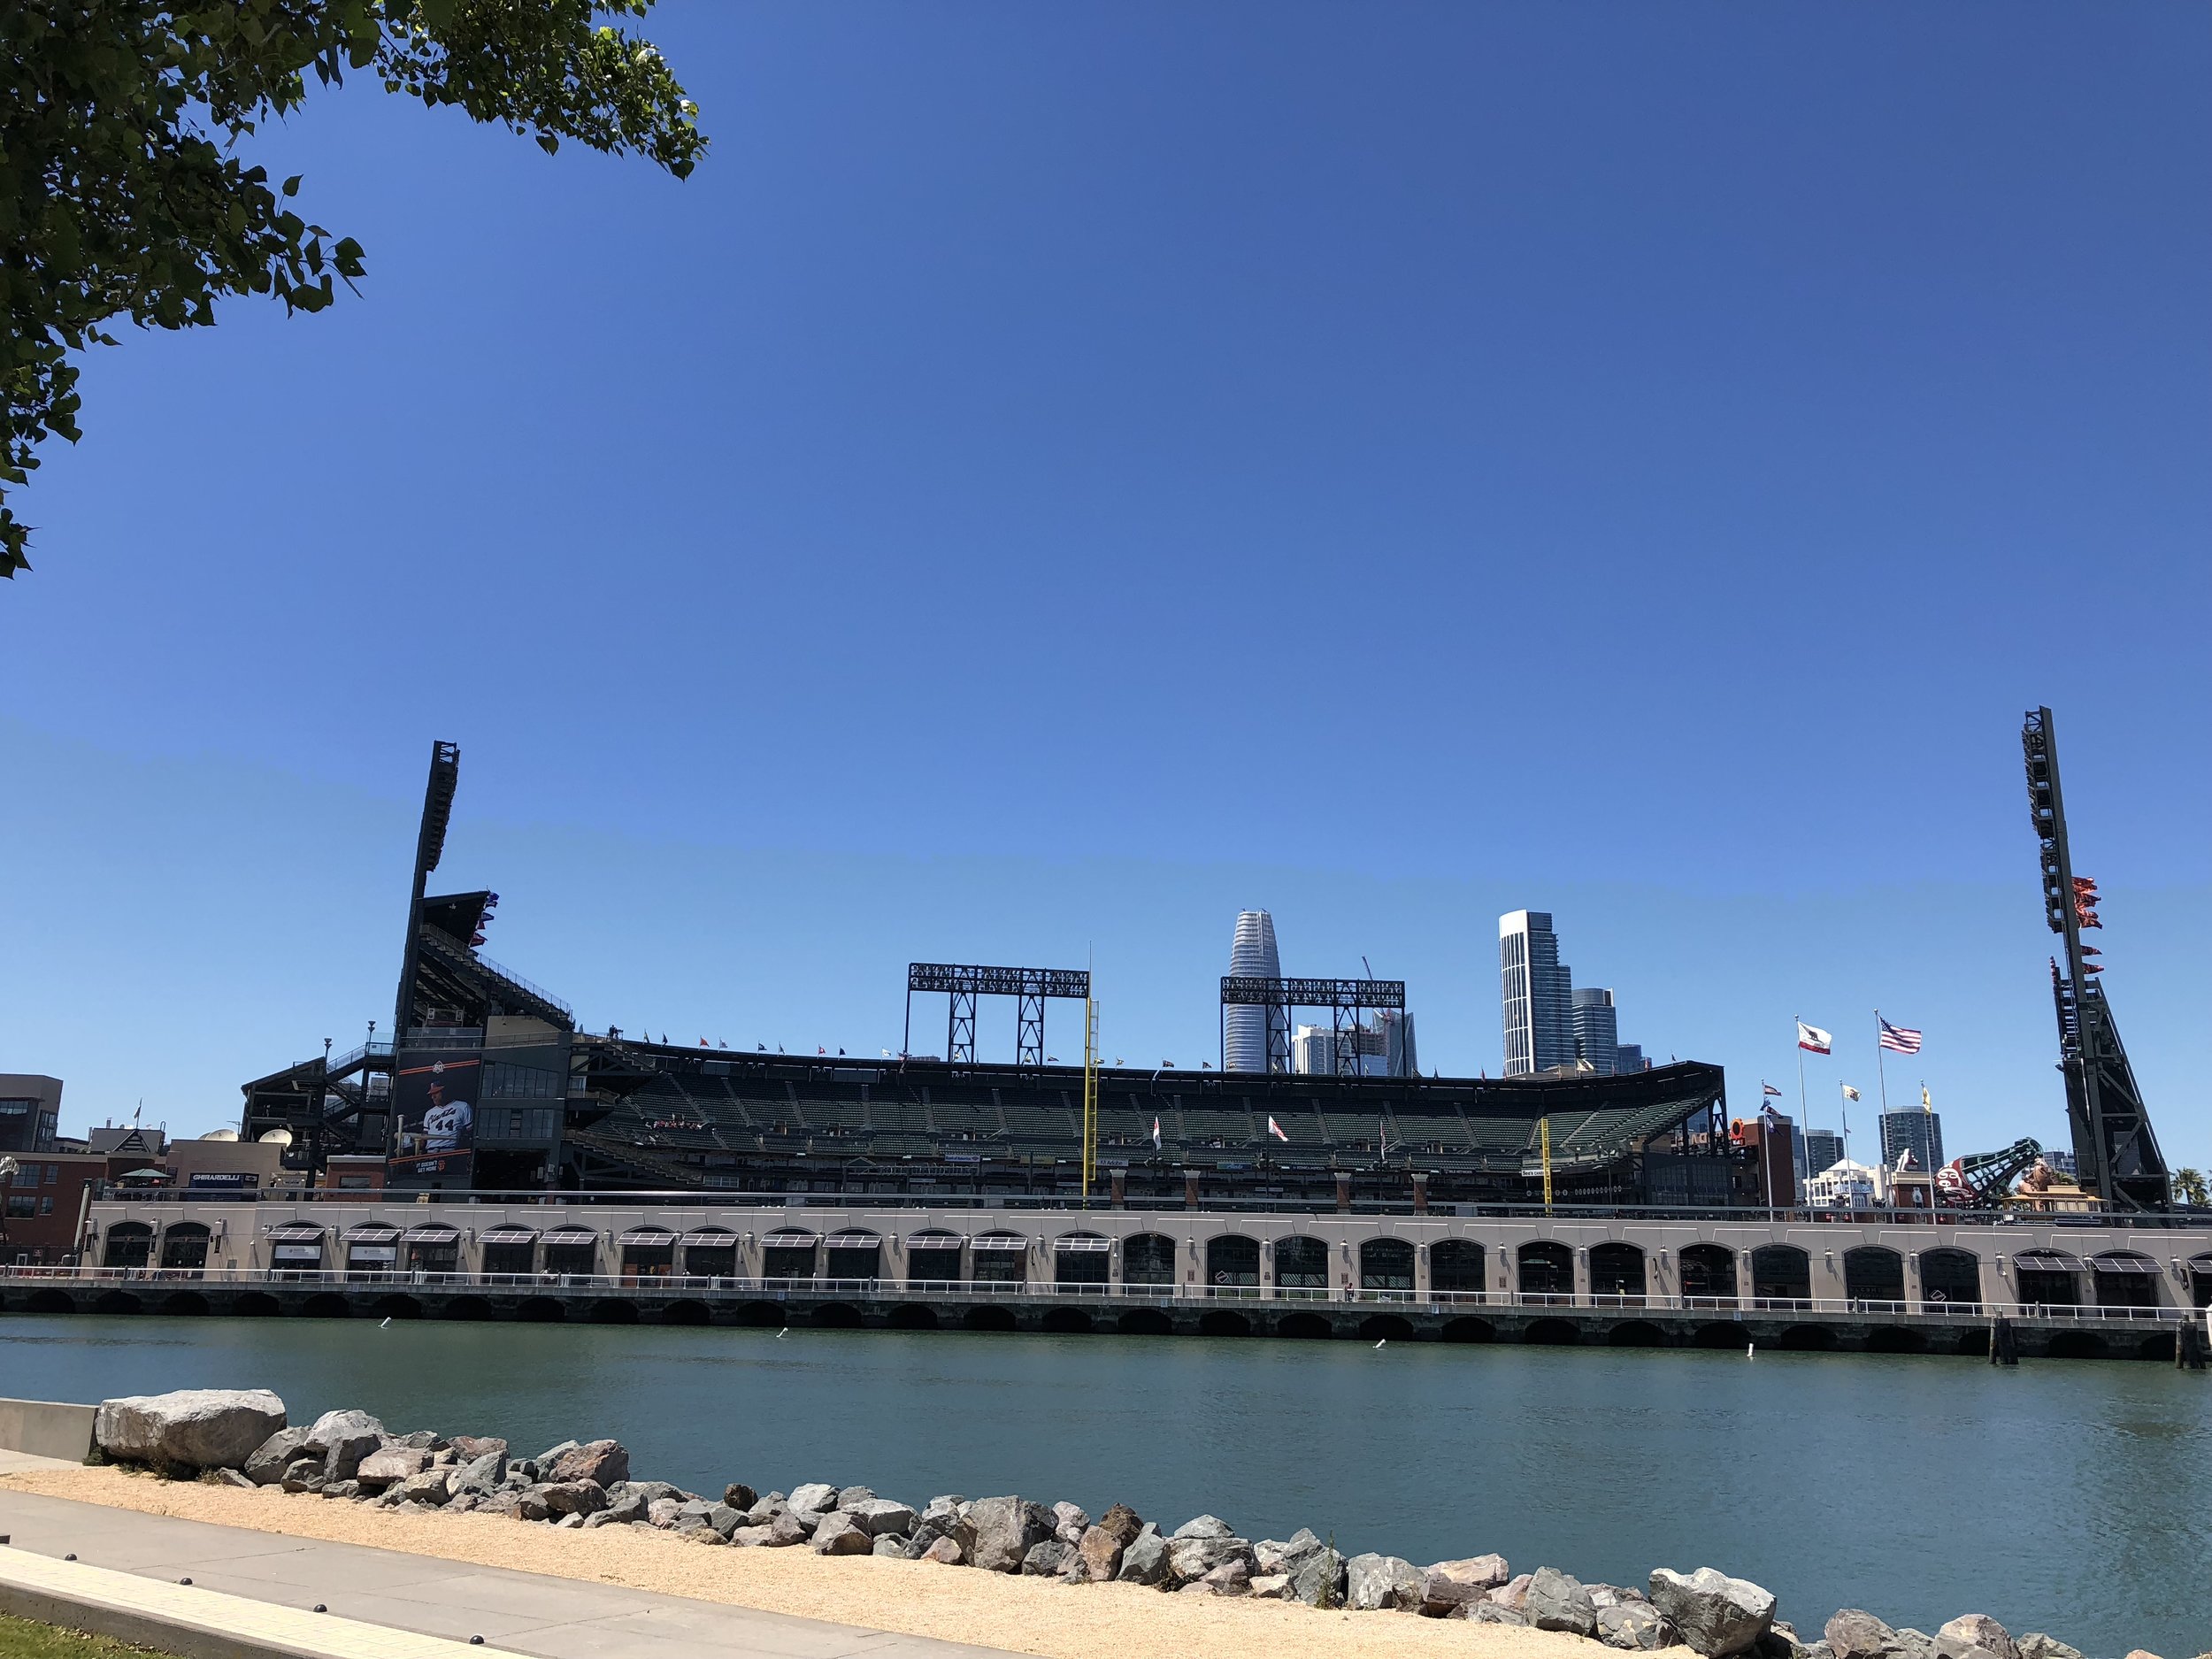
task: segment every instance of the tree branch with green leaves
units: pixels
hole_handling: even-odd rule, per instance
[[[505,126],[553,152],[565,140],[612,154],[641,154],[679,179],[689,174],[707,148],[692,104],[656,49],[625,26],[648,15],[653,0],[5,0],[0,10],[10,95],[0,105],[0,304],[6,327],[4,431],[0,431],[0,577],[27,568],[28,532],[7,501],[25,483],[46,438],[79,439],[78,359],[89,346],[113,344],[118,323],[170,329],[211,325],[219,298],[272,294],[293,311],[320,311],[364,274],[364,250],[295,211],[299,177],[277,180],[239,153],[264,122],[302,106],[311,84],[337,85],[349,73],[373,77],[384,88]]]

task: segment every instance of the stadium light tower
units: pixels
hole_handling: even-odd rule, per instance
[[[412,1024],[416,982],[419,962],[419,935],[427,876],[438,867],[457,787],[458,748],[455,742],[435,741],[433,749],[419,829],[401,977],[396,1001],[394,1042],[403,1042]]]

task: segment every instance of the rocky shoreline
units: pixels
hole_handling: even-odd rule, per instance
[[[305,1426],[290,1426],[282,1401],[269,1392],[198,1390],[103,1402],[94,1427],[97,1456],[167,1476],[249,1489],[269,1488],[411,1513],[478,1513],[578,1531],[623,1525],[717,1548],[808,1548],[821,1555],[875,1555],[1050,1579],[1071,1586],[1116,1581],[1187,1595],[1269,1599],[1345,1611],[1380,1611],[1563,1632],[1628,1652],[1681,1647],[1710,1659],[2083,1659],[2078,1649],[2039,1632],[2015,1639],[1992,1617],[1969,1613],[1933,1634],[1892,1627],[1862,1609],[1838,1611],[1810,1642],[1778,1617],[1773,1594],[1709,1567],[1687,1573],[1655,1568],[1643,1588],[1582,1582],[1552,1566],[1517,1574],[1496,1554],[1419,1564],[1373,1552],[1348,1555],[1306,1528],[1286,1540],[1247,1540],[1219,1517],[1203,1514],[1167,1532],[1118,1502],[1095,1520],[1075,1503],[943,1494],[918,1508],[861,1487],[809,1483],[764,1494],[734,1481],[718,1498],[632,1475],[627,1450],[611,1439],[564,1443],[520,1457],[502,1439],[422,1431],[396,1434],[364,1410],[331,1410]]]

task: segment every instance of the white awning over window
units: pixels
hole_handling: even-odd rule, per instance
[[[2079,1259],[2059,1250],[2038,1248],[2022,1252],[2014,1257],[2015,1265],[2022,1270],[2047,1271],[2079,1271],[2084,1265]]]
[[[687,1232],[681,1240],[686,1246],[695,1248],[733,1248],[738,1241],[735,1233],[726,1229],[710,1227]]]
[[[301,1222],[288,1222],[272,1227],[267,1235],[271,1241],[297,1243],[310,1241],[319,1241],[324,1235],[325,1230],[320,1225]]]
[[[524,1245],[534,1243],[539,1234],[533,1229],[518,1225],[501,1225],[488,1230],[482,1236],[481,1242],[488,1245]]]
[[[641,1226],[629,1230],[619,1236],[618,1243],[625,1248],[640,1247],[653,1248],[672,1246],[677,1235],[671,1230],[656,1226]]]
[[[368,1243],[391,1241],[399,1238],[401,1230],[396,1226],[379,1222],[370,1222],[361,1224],[347,1231],[346,1238],[349,1243]]]
[[[544,1241],[549,1246],[563,1246],[572,1247],[596,1244],[597,1233],[590,1229],[569,1226],[554,1228],[544,1235]]]
[[[1102,1236],[1092,1234],[1072,1234],[1064,1236],[1056,1240],[1055,1248],[1057,1252],[1084,1253],[1090,1252],[1110,1252],[1112,1248],[1112,1240]]]
[[[764,1248],[810,1248],[819,1242],[819,1234],[809,1231],[786,1228],[769,1233],[763,1240]]]
[[[972,1248],[978,1252],[998,1253],[1027,1253],[1030,1242],[1026,1238],[1018,1234],[994,1233],[977,1236],[972,1242]]]
[[[457,1228],[443,1224],[427,1224],[406,1229],[403,1240],[408,1243],[441,1243],[457,1242],[459,1236]]]
[[[865,1231],[846,1230],[831,1235],[826,1242],[829,1249],[864,1249],[879,1248],[883,1240],[878,1235]]]
[[[910,1234],[904,1242],[909,1249],[949,1250],[960,1248],[966,1241],[963,1235],[948,1231],[933,1229]]]

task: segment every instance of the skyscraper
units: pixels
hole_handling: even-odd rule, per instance
[[[1598,1075],[1612,1075],[1616,1073],[1618,1047],[1617,1013],[1610,988],[1575,987],[1571,989],[1571,1011],[1573,1062],[1588,1064]]]
[[[1902,1109],[1879,1114],[1883,1164],[1893,1168],[1900,1153],[1909,1148],[1916,1168],[1924,1172],[1939,1169],[1944,1162],[1939,1115],[1922,1109]]]
[[[1570,971],[1558,961],[1558,945],[1550,914],[1524,910],[1502,915],[1499,923],[1505,1076],[1523,1075],[1571,1064],[1574,1055]]]
[[[1373,1020],[1361,1023],[1348,1033],[1352,1041],[1355,1075],[1406,1077],[1417,1072],[1412,1016],[1394,1010],[1378,1010]],[[1302,1075],[1329,1075],[1336,1071],[1335,1036],[1333,1027],[1302,1024],[1295,1027],[1291,1039],[1292,1071]]]
[[[1267,1072],[1271,1047],[1286,1047],[1289,1035],[1280,1007],[1236,1006],[1224,1010],[1225,1043],[1223,1056],[1224,1071]],[[1241,911],[1235,926],[1229,973],[1233,976],[1281,978],[1279,954],[1271,914],[1265,910]],[[1275,1041],[1271,1045],[1271,1026]]]
[[[1648,1070],[1650,1064],[1647,1059],[1640,1044],[1616,1043],[1615,1074],[1629,1074]]]

